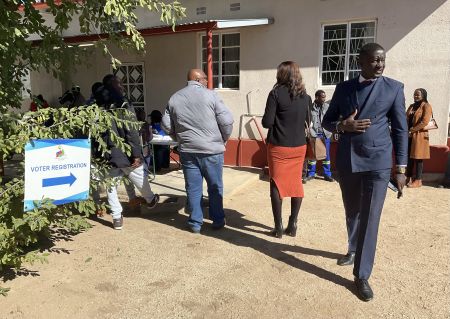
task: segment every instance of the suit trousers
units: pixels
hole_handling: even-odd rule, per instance
[[[353,273],[356,278],[363,279],[368,279],[372,271],[375,255],[378,231],[382,209],[385,199],[391,171],[389,168],[384,170],[350,173],[340,173],[339,180],[345,211],[348,236],[348,252],[355,252],[355,260]]]

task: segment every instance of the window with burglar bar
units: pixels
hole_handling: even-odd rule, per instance
[[[123,63],[115,70],[113,70],[113,74],[118,77],[122,84],[124,88],[124,94],[132,104],[134,108],[145,108],[145,71],[143,63]]]
[[[239,89],[240,71],[240,33],[219,33],[217,34],[213,34],[213,87],[216,88]],[[207,74],[207,36],[202,36],[201,60],[203,71]]]
[[[360,72],[357,59],[360,48],[367,43],[375,42],[376,36],[376,21],[368,21],[366,22],[352,22],[337,24],[328,24],[322,26],[322,48],[321,71],[321,85],[335,85],[343,81],[356,77]]]

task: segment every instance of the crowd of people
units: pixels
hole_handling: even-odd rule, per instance
[[[282,62],[277,68],[276,83],[268,96],[262,124],[267,130],[267,156],[270,180],[270,194],[274,223],[273,236],[282,239],[283,235],[296,236],[298,218],[304,194],[303,184],[316,177],[316,161],[308,159],[306,173],[302,177],[308,138],[321,139],[326,147],[326,156],[322,161],[324,181],[335,182],[331,171],[330,144],[334,133],[338,133],[336,164],[345,212],[348,240],[347,253],[337,260],[338,265],[353,265],[353,273],[359,297],[366,302],[374,297],[368,281],[373,267],[380,219],[389,181],[394,180],[400,199],[404,186],[415,188],[422,185],[423,160],[430,157],[427,125],[433,115],[426,90],[420,88],[414,91],[414,100],[405,113],[405,100],[403,84],[393,79],[383,76],[385,65],[385,50],[379,44],[369,43],[362,47],[359,53],[360,76],[337,84],[332,100],[327,104],[325,91],[315,91],[314,102],[307,93],[298,63],[290,61]],[[187,197],[186,210],[190,213],[186,225],[192,233],[200,233],[203,226],[202,191],[203,179],[207,184],[209,211],[213,229],[222,229],[226,223],[223,205],[223,170],[225,146],[232,132],[234,122],[232,114],[216,92],[207,88],[207,78],[203,70],[193,69],[188,72],[186,86],[171,96],[164,113],[153,111],[149,116],[150,121],[146,121],[145,113],[138,112],[137,117],[145,124],[140,133],[145,143],[149,142],[154,134],[169,135],[178,142],[178,150],[184,175]],[[159,195],[153,193],[144,169],[139,131],[120,126],[113,122],[111,129],[131,147],[131,157],[124,154],[114,143],[105,131],[104,139],[110,152],[106,157],[110,165],[110,176],[118,180],[125,175],[133,185],[127,187],[127,194],[138,204],[153,208],[159,203]],[[87,103],[96,103],[106,109],[127,109],[133,113],[132,105],[127,101],[119,79],[111,74],[92,86],[92,94]],[[115,230],[123,227],[122,208],[117,195],[117,184],[106,192]],[[286,229],[282,225],[282,202],[285,197],[290,197],[291,210]],[[136,197],[134,187],[140,191],[142,197]],[[393,152],[395,159],[394,169],[392,157]]]

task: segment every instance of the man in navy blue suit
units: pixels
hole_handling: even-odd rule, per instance
[[[358,295],[364,302],[373,299],[373,292],[368,282],[373,266],[376,248],[378,228],[392,168],[392,147],[395,153],[396,171],[395,178],[400,196],[406,181],[405,172],[407,161],[408,130],[405,113],[405,100],[402,83],[382,75],[385,67],[385,50],[379,44],[370,43],[363,46],[359,53],[360,76],[337,85],[328,110],[324,117],[322,125],[327,131],[338,131],[340,135],[336,163],[345,211],[348,236],[348,253],[338,260],[338,265],[354,265],[353,272]]]

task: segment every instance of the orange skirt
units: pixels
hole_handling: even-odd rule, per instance
[[[285,147],[268,144],[268,161],[270,178],[274,181],[278,189],[281,199],[285,197],[304,197],[304,193],[302,181],[302,172],[306,150],[306,145],[295,147]]]

